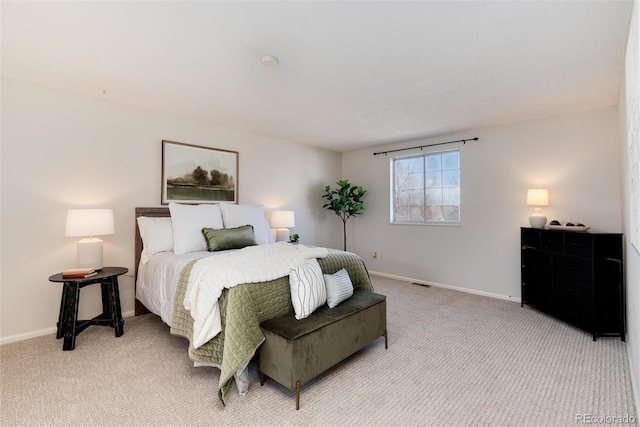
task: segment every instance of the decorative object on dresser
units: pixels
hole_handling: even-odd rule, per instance
[[[561,223],[561,222],[557,220],[553,220],[545,227],[549,229],[569,230],[567,231],[583,232],[587,231],[591,228],[579,222],[565,222]]]
[[[128,272],[128,268],[118,267],[104,267],[101,271],[86,278],[76,278],[66,277],[65,272],[52,275],[48,279],[53,282],[62,282],[63,284],[56,339],[64,338],[63,345],[63,351],[75,350],[75,337],[90,325],[110,326],[114,328],[116,338],[124,335],[124,321],[122,317],[118,281],[117,277]],[[97,283],[101,284],[103,313],[89,320],[78,320],[78,311],[80,296],[80,288]]]
[[[548,189],[528,189],[527,194],[527,206],[535,206],[535,211],[529,218],[530,225],[534,228],[544,228],[547,220],[546,216],[542,215],[540,206],[549,206],[549,196]]]
[[[625,341],[625,329],[622,240],[623,235],[618,233],[605,233],[577,232],[562,230],[550,230],[522,227],[521,232],[521,305],[526,304],[567,322],[591,334],[595,342],[597,336],[618,336]]]
[[[204,203],[238,202],[238,152],[163,140],[162,145],[162,190],[161,203],[166,204],[174,202],[197,204]]]
[[[270,224],[272,228],[276,228],[276,241],[287,241],[289,238],[289,229],[295,227],[295,218],[294,211],[288,210],[281,211],[272,211],[271,217]]]
[[[77,242],[77,268],[93,268],[97,270],[102,269],[103,257],[103,241],[95,236],[115,234],[115,230],[113,212],[111,209],[78,209],[76,210],[68,210],[66,219],[65,236],[75,237],[80,236],[86,237]]]

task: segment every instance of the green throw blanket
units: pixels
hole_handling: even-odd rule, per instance
[[[263,321],[289,313],[293,314],[288,276],[267,282],[246,284],[226,289],[218,300],[222,324],[222,330],[219,334],[204,345],[195,350],[191,344],[193,321],[189,312],[182,306],[189,276],[195,260],[184,268],[175,294],[171,334],[187,338],[190,342],[188,354],[191,359],[197,362],[214,363],[220,366],[221,371],[218,389],[219,397],[224,405],[235,373],[249,362],[264,339],[259,325]],[[355,289],[374,290],[367,270],[361,258],[352,253],[329,249],[328,257],[318,260],[324,274],[332,274],[343,268],[347,270]]]

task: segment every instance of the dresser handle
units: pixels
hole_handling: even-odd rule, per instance
[[[567,288],[566,290],[569,292],[576,294],[580,293],[579,292],[577,289]]]
[[[568,270],[577,271],[579,270],[579,268],[567,265],[564,267]]]
[[[571,243],[572,246],[580,247],[584,247],[585,245],[581,243]]]

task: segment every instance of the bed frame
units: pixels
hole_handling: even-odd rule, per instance
[[[170,217],[170,211],[168,207],[137,207],[135,210],[135,262],[134,266],[135,272],[134,293],[135,291],[135,286],[137,286],[138,268],[140,262],[143,245],[138,225],[137,224],[137,218],[141,216],[152,217]],[[136,316],[149,313],[151,312],[136,298],[135,301],[135,314]]]

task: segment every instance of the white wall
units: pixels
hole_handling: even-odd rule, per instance
[[[328,212],[322,210],[321,188],[340,179],[341,157],[339,153],[281,140],[163,115],[100,99],[89,98],[11,81],[2,80],[1,234],[0,341],[5,342],[51,331],[57,320],[62,285],[48,282],[48,276],[75,265],[76,238],[63,237],[67,209],[83,207],[104,207],[114,209],[117,234],[103,237],[105,265],[127,266],[131,272],[119,282],[124,313],[132,311],[134,306],[133,280],[134,262],[134,207],[139,206],[160,206],[161,143],[163,139],[239,151],[239,199],[241,203],[262,203],[270,210],[281,208],[292,209],[296,212],[296,232],[301,235],[301,242],[339,248],[341,244],[340,223]],[[80,315],[86,317],[98,314],[100,307],[99,287],[89,287],[82,290]]]
[[[343,176],[368,190],[363,216],[350,220],[348,244],[353,251],[363,256],[369,269],[377,272],[467,289],[478,293],[520,300],[520,226],[528,226],[528,217],[533,210],[525,205],[527,188],[543,187],[550,189],[550,206],[544,209],[549,220],[580,221],[597,231],[622,232],[621,217],[618,117],[616,107],[602,109],[495,127],[478,129],[463,133],[344,153],[342,163]],[[459,148],[461,159],[461,227],[437,226],[391,225],[389,221],[389,156],[373,156],[373,152],[479,136],[479,141],[433,148],[442,149]],[[375,251],[379,255],[375,260],[370,254]]]
[[[634,249],[631,244],[630,234],[632,229],[632,210],[630,194],[632,185],[631,181],[632,171],[631,155],[629,145],[633,127],[638,139],[640,131],[640,79],[640,3],[635,0],[628,42],[625,72],[622,80],[624,84],[619,97],[621,140],[621,164],[623,168],[622,178],[623,196],[623,227],[626,237],[625,249],[627,342],[632,378],[636,399],[636,407],[640,409],[640,252],[640,247]],[[635,171],[636,186],[640,185],[637,180],[640,173],[636,162]],[[633,84],[626,85],[625,81]]]

